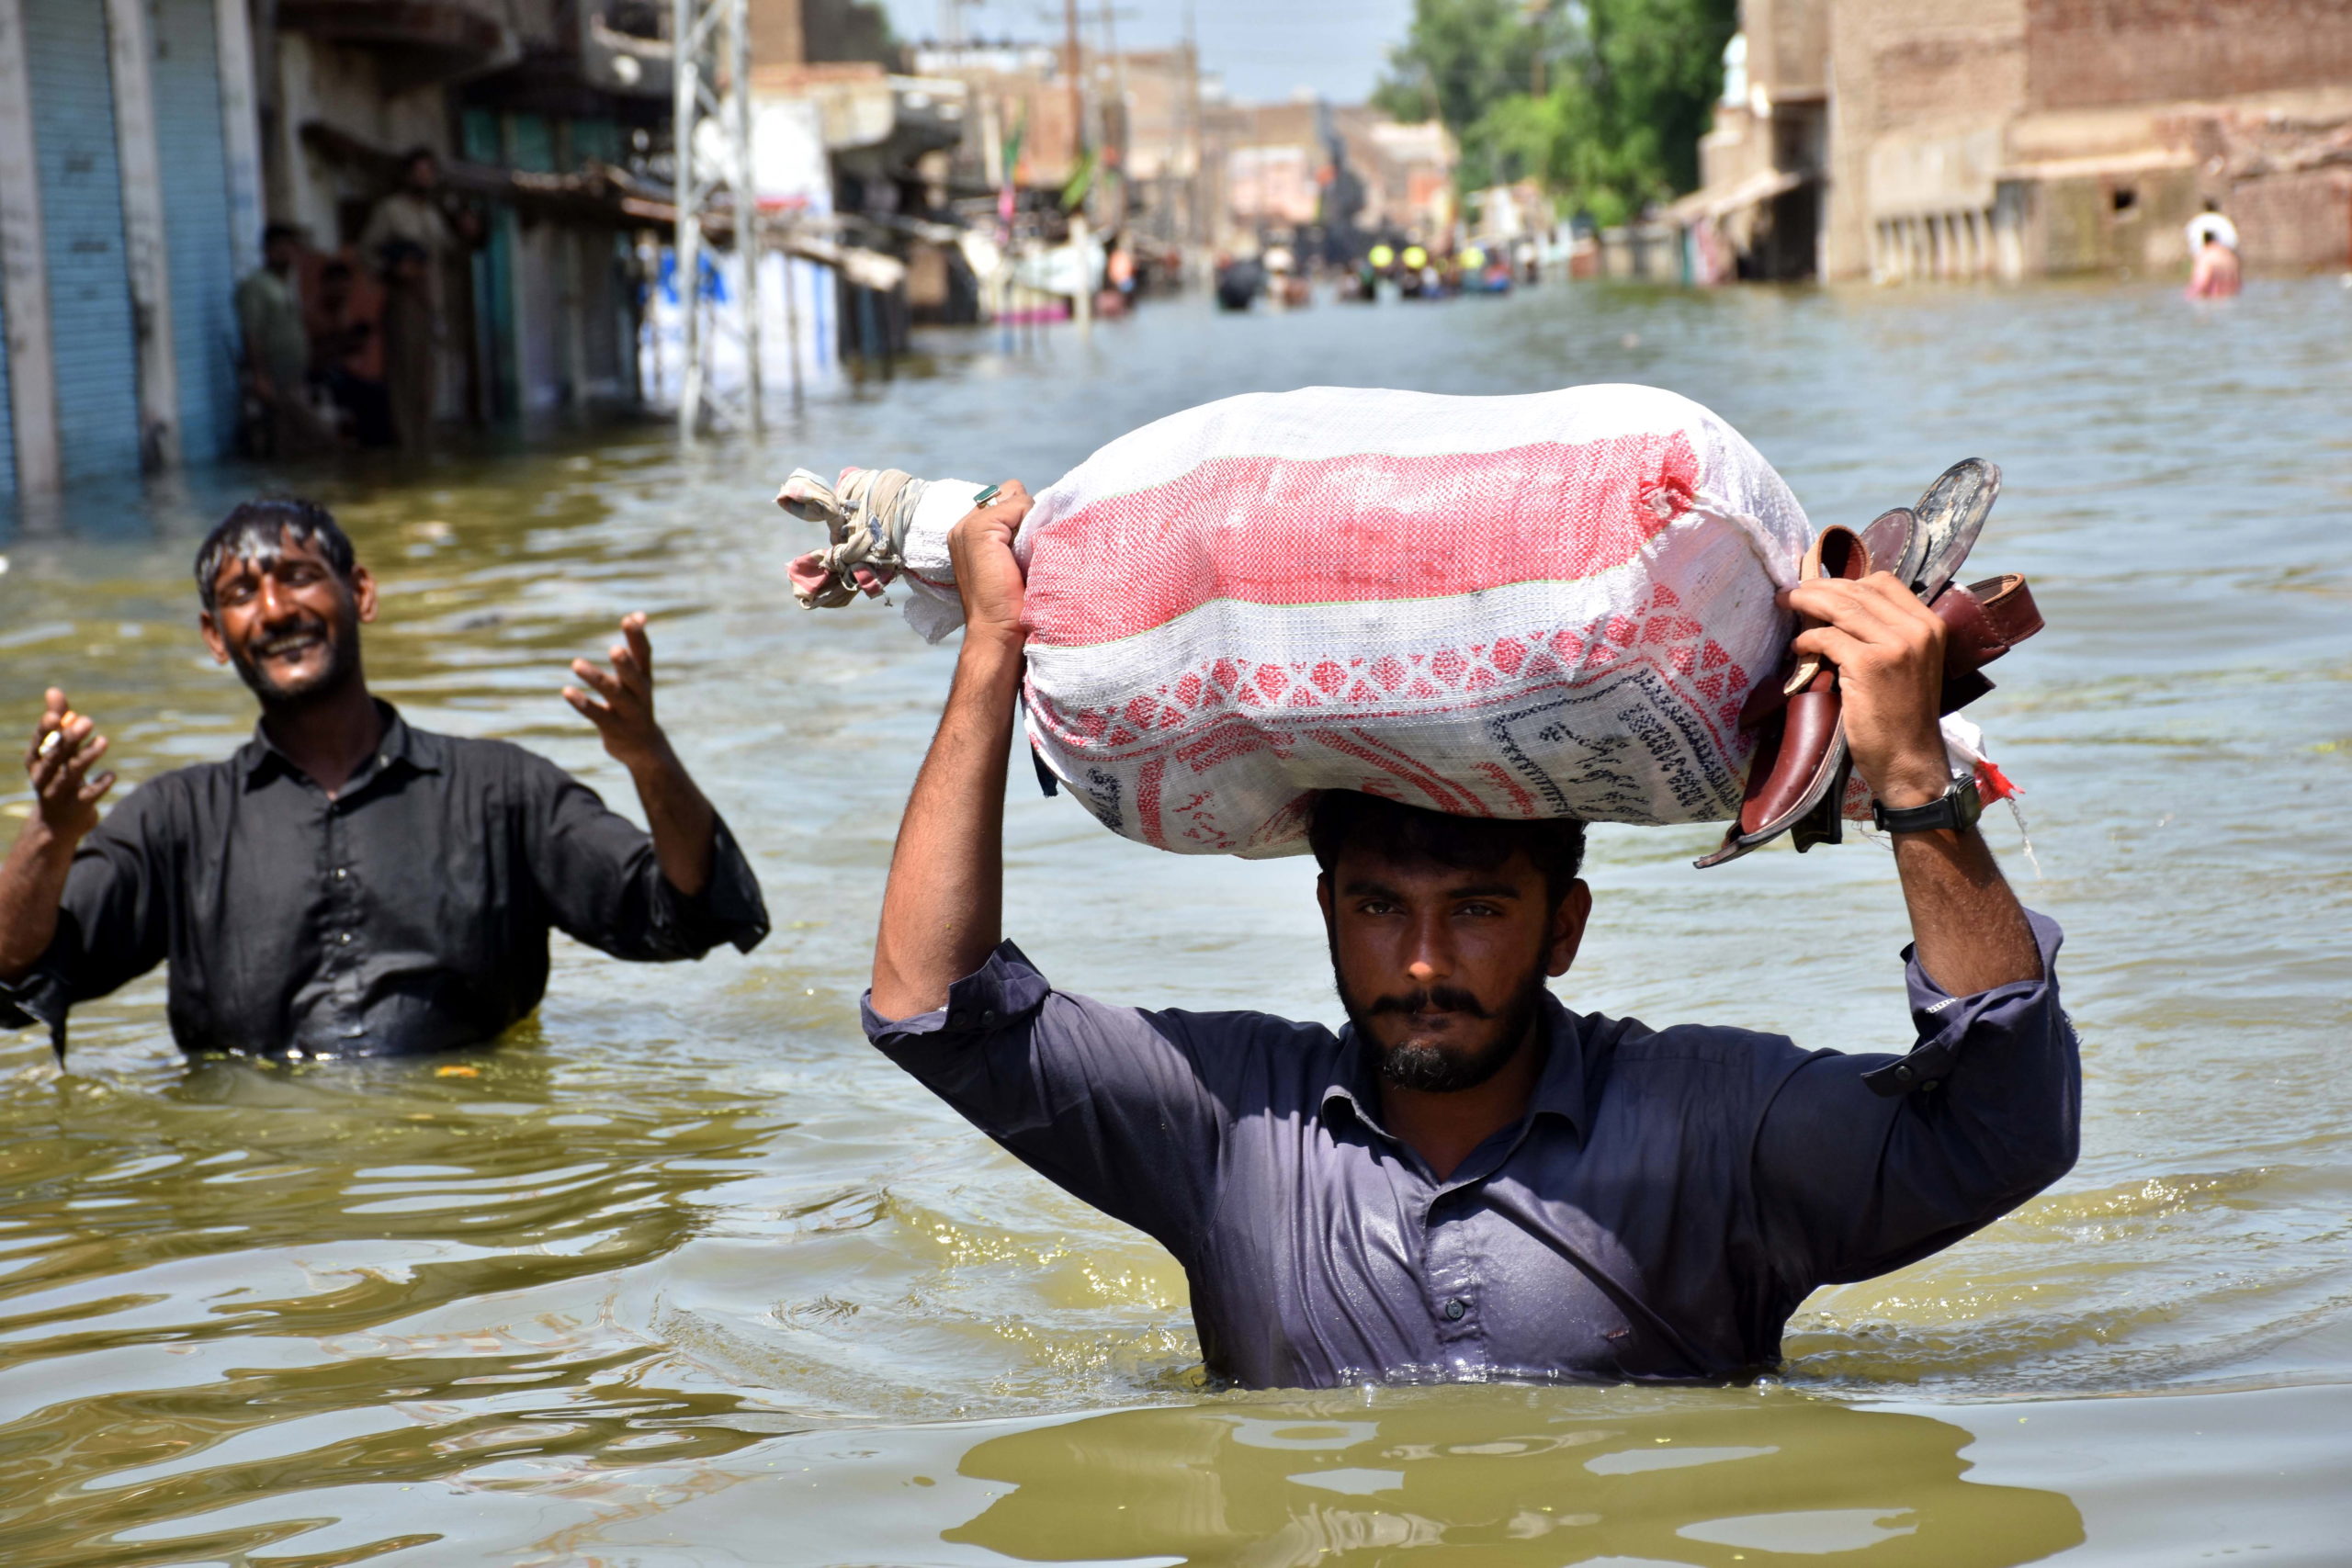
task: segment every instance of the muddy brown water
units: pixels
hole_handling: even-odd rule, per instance
[[[499,1049],[440,1060],[269,1066],[181,1061],[164,1028],[160,976],[84,1010],[62,1077],[30,1034],[0,1040],[0,1558],[33,1564],[628,1563],[1697,1564],[2344,1563],[2352,1550],[2352,292],[2332,280],[2259,283],[2231,307],[2199,310],[2160,287],[1694,295],[1554,288],[1503,299],[1235,319],[1175,302],[1080,338],[940,334],[892,385],[825,390],[765,444],[681,451],[656,431],[546,451],[290,476],[337,505],[387,587],[367,649],[377,685],[425,726],[536,746],[622,800],[628,788],[554,691],[626,608],[652,614],[666,722],[763,874],[777,931],[752,958],[630,968],[561,943],[547,1005]],[[2086,1149],[2070,1178],[1996,1227],[1898,1275],[1816,1294],[1792,1325],[1786,1375],[1758,1388],[1679,1392],[1484,1386],[1243,1395],[1202,1387],[1181,1274],[1157,1248],[1023,1171],[866,1049],[854,1020],[891,832],[951,665],[877,606],[821,619],[789,604],[781,567],[809,537],[765,499],[796,461],[1046,482],[1111,434],[1208,397],[1328,381],[1497,393],[1607,379],[1658,382],[1710,402],[1781,466],[1816,521],[1862,521],[1966,454],[1996,458],[2009,481],[1977,563],[2032,573],[2051,623],[1977,711],[2025,797],[2032,858],[2006,814],[1991,832],[2028,898],[2068,927],[2062,975],[2087,1055]],[[1694,873],[1697,829],[1597,832],[1595,938],[1560,989],[1581,1008],[1781,1030],[1812,1045],[1900,1047],[1902,915],[1887,856],[1866,843]],[[196,641],[186,564],[197,532],[250,477],[220,471],[153,491],[90,489],[0,535],[0,723],[17,733],[51,682],[105,721],[131,780],[232,748],[250,705]],[[1069,804],[1017,789],[1009,811],[1009,930],[1061,985],[1125,1000],[1336,1017],[1304,863],[1182,859],[1112,839]]]

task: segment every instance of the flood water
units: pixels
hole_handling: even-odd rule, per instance
[[[763,874],[777,930],[752,957],[626,967],[560,942],[548,1003],[499,1049],[438,1060],[284,1066],[182,1062],[164,1028],[161,975],[80,1011],[64,1074],[32,1033],[0,1036],[0,1559],[48,1564],[2321,1564],[2352,1557],[2352,293],[2332,280],[2258,283],[2234,305],[2199,310],[2159,286],[1696,295],[1554,287],[1513,298],[1236,319],[1170,302],[1092,334],[943,334],[891,385],[824,390],[767,442],[682,452],[655,431],[544,453],[294,476],[335,505],[386,587],[370,674],[414,722],[541,749],[636,813],[627,780],[556,694],[569,657],[603,649],[625,609],[651,613],[666,724]],[[2086,1051],[2085,1153],[2071,1177],[1992,1229],[1897,1275],[1816,1294],[1792,1325],[1786,1376],[1757,1388],[1678,1392],[1489,1386],[1233,1395],[1203,1387],[1180,1271],[1153,1246],[1020,1168],[865,1046],[855,1018],[892,831],[953,663],[877,605],[820,618],[791,604],[781,569],[813,536],[767,501],[790,467],[868,463],[1042,486],[1109,436],[1217,395],[1326,382],[1501,393],[1623,379],[1670,386],[1720,410],[1781,468],[1816,522],[1860,523],[1970,454],[2001,463],[2008,487],[1973,565],[2030,572],[2050,624],[1975,710],[2026,807],[1987,822],[2013,878],[2070,933],[2060,973]],[[1888,855],[1868,842],[1693,872],[1707,829],[1596,830],[1594,935],[1559,991],[1581,1009],[1785,1031],[1809,1045],[1902,1049],[1901,908]],[[0,728],[27,733],[49,682],[102,718],[129,781],[227,752],[251,727],[249,699],[201,650],[186,566],[198,533],[246,479],[213,473],[153,494],[87,492],[0,536]],[[1125,1001],[1337,1018],[1306,863],[1176,858],[1111,837],[1071,804],[1016,787],[1009,811],[1008,930],[1061,986]]]

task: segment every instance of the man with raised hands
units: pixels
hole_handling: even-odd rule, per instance
[[[46,1022],[62,1060],[68,1010],[167,962],[169,1024],[183,1050],[308,1057],[424,1053],[487,1043],[537,1007],[548,980],[551,928],[624,960],[697,959],[724,941],[748,953],[769,927],[754,874],[655,720],[652,651],[642,615],[626,616],[607,671],[576,660],[564,697],[598,729],[608,753],[628,769],[651,831],[638,829],[554,763],[506,742],[454,739],[414,728],[367,688],[359,628],[377,617],[377,584],[328,511],[305,500],[267,500],[241,504],[204,540],[196,562],[202,633],[217,661],[232,665],[261,703],[255,737],[230,759],[167,773],[142,785],[100,821],[107,739],[51,689],[25,760],[36,807],[0,869],[0,1028]]]
[[[1943,626],[1894,576],[1805,582],[1786,602],[1819,625],[1795,645],[1838,665],[1852,760],[1886,810],[1916,944],[1905,956],[1916,1045],[1904,1056],[1803,1050],[1786,1038],[1719,1026],[1662,1028],[1568,1010],[1545,985],[1569,970],[1591,913],[1580,823],[1454,818],[1349,791],[1321,796],[1310,834],[1345,1031],[1257,1014],[1136,1010],[1056,989],[1001,932],[1002,807],[1023,655],[1023,577],[1011,545],[1029,499],[1012,483],[957,525],[950,544],[967,625],[950,697],[904,816],[890,870],[864,1024],[878,1047],[1013,1155],[1073,1194],[1153,1235],[1182,1263],[1210,1373],[1256,1387],[1450,1379],[1724,1379],[1773,1367],[1786,1318],[1816,1286],[1883,1273],[1948,1246],[2019,1204],[2069,1169],[2076,1154],[2080,1072],[2052,972],[2058,929],[2018,907],[1962,805],[1938,729]]]

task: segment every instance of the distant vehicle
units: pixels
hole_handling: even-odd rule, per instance
[[[1216,293],[1219,307],[1229,311],[1247,311],[1263,288],[1266,281],[1264,269],[1254,257],[1238,257],[1221,262],[1216,270]]]

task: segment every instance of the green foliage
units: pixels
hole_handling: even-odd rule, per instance
[[[1623,221],[1645,205],[1697,185],[1697,147],[1720,89],[1722,51],[1737,25],[1737,0],[1590,0],[1566,5],[1515,0],[1418,0],[1407,42],[1391,51],[1391,71],[1374,101],[1402,119],[1442,118],[1461,144],[1458,181],[1465,190],[1525,178],[1534,178],[1607,224]]]

